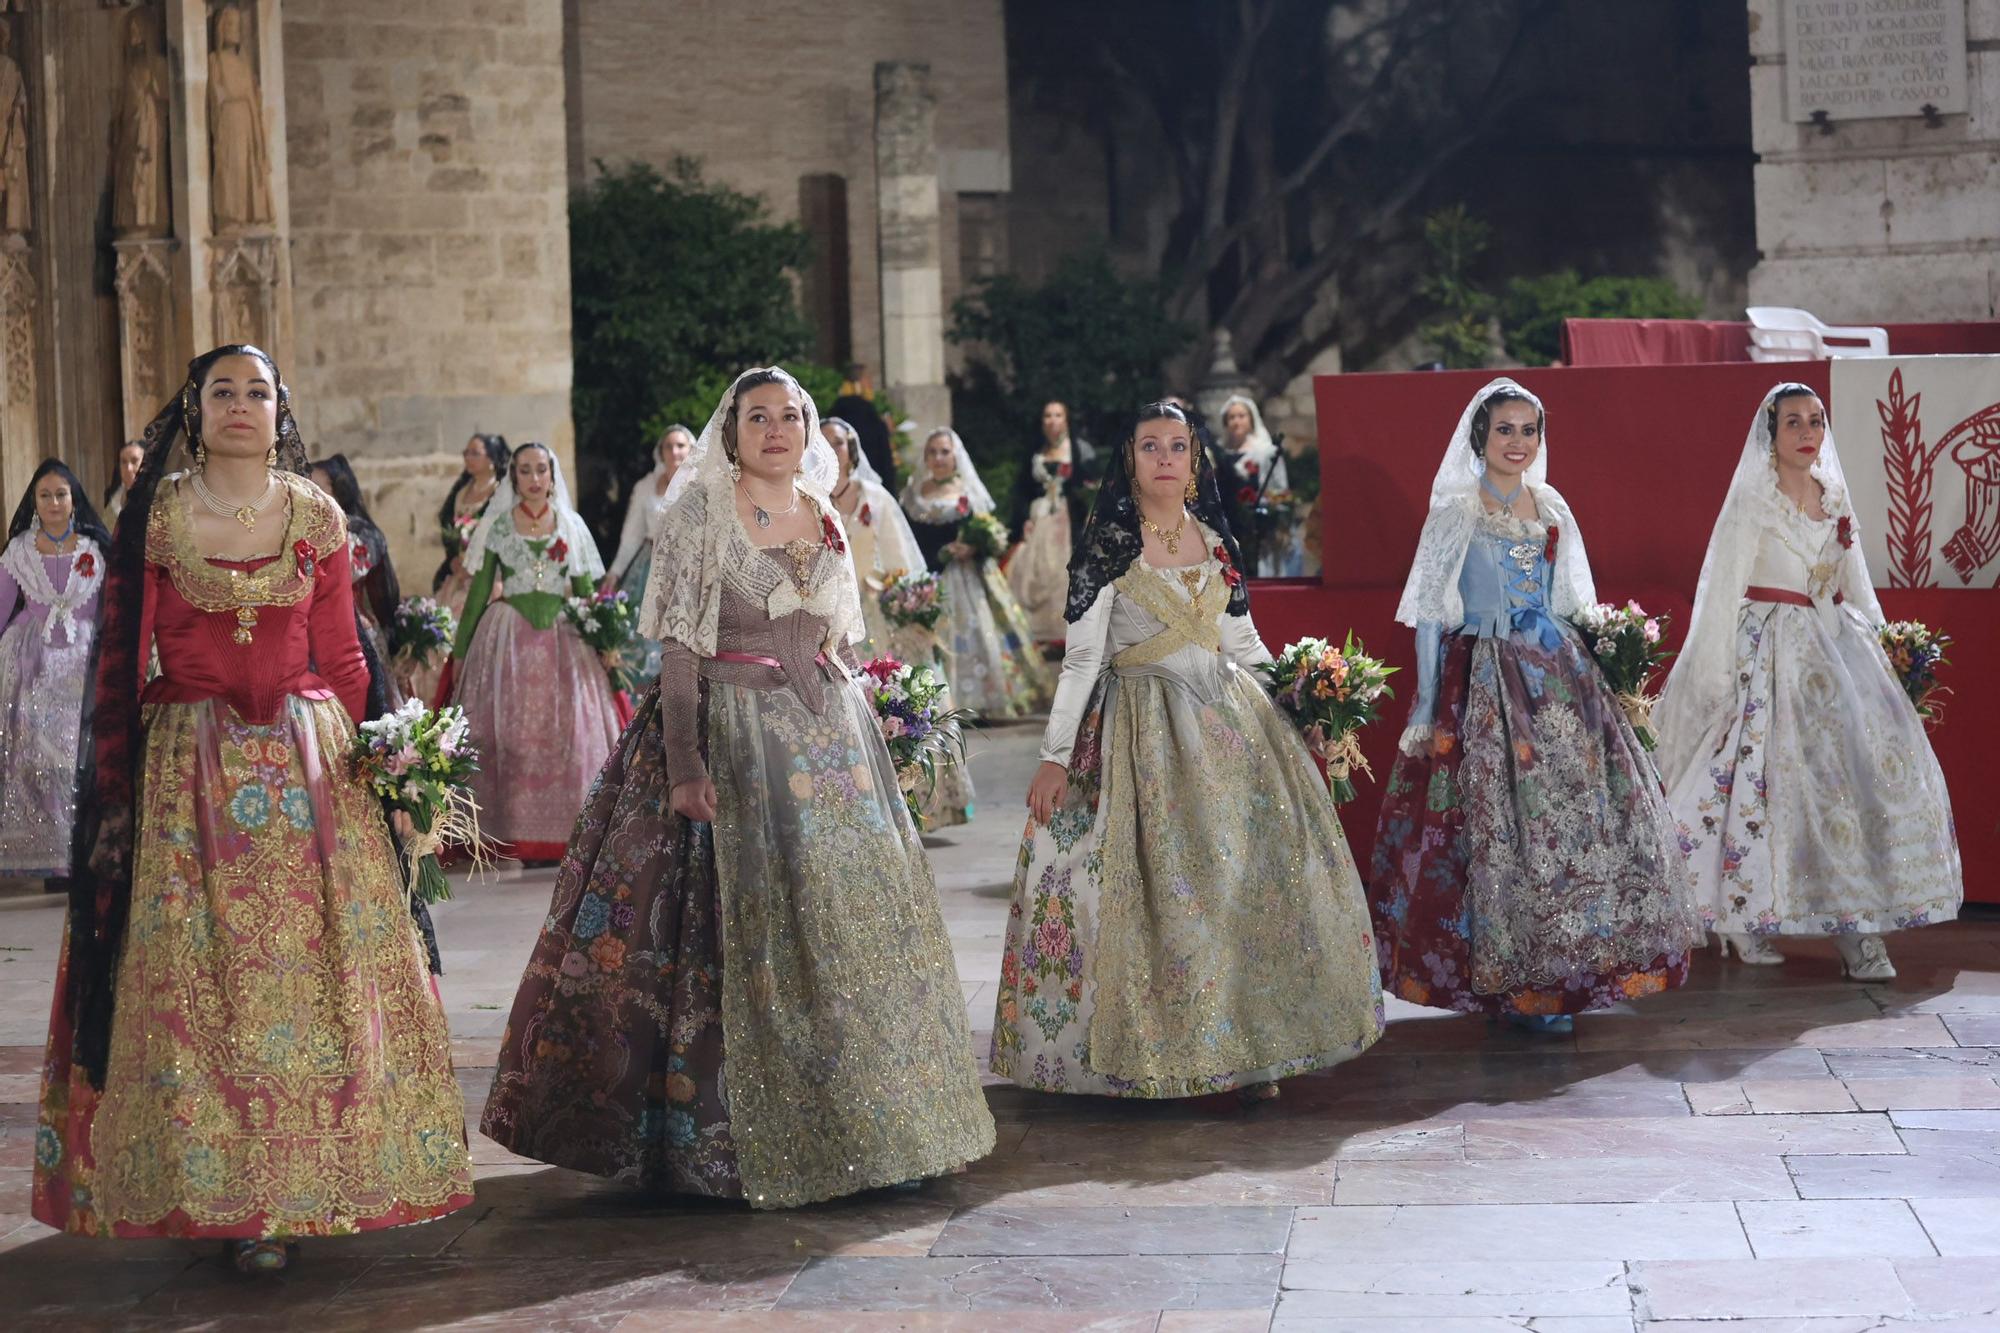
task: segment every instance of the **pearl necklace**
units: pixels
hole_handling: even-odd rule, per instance
[[[208,487],[198,470],[191,475],[191,484],[196,495],[209,510],[221,516],[233,518],[247,530],[253,530],[261,511],[266,507],[279,484],[275,476],[267,473],[267,486],[256,500],[240,505],[225,500]]]

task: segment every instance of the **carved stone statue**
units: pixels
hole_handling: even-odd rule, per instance
[[[225,233],[267,226],[275,220],[270,187],[270,165],[262,98],[255,70],[244,49],[245,17],[233,4],[218,11],[208,67],[208,103],[211,146],[211,196],[215,231]]]
[[[113,221],[117,235],[138,237],[164,235],[170,230],[167,67],[155,39],[155,15],[140,9],[128,16],[121,100],[116,128]]]
[[[0,233],[25,234],[31,225],[28,153],[29,137],[27,92],[21,68],[12,55],[13,29],[0,21]]]

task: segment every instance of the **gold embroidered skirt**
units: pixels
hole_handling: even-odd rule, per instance
[[[428,1220],[472,1202],[462,1097],[451,1070],[446,1020],[402,893],[401,877],[378,805],[344,768],[353,731],[339,703],[291,698],[273,724],[248,724],[220,701],[149,705],[131,909],[121,958],[109,1064],[101,1093],[73,1066],[59,977],[37,1128],[33,1214],[51,1226],[97,1236],[257,1237],[338,1234]]]
[[[1383,1014],[1369,921],[1356,869],[1327,792],[1296,732],[1244,672],[1231,669],[1214,699],[1160,673],[1105,674],[1087,708],[1072,754],[1067,797],[1047,827],[1029,823],[1019,857],[994,1019],[992,1069],[1024,1086],[1044,1091],[1142,1098],[1198,1096],[1329,1067],[1362,1052],[1382,1034]]]

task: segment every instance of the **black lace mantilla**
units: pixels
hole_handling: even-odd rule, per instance
[[[1091,609],[1104,588],[1121,578],[1142,553],[1143,541],[1137,505],[1132,488],[1130,447],[1116,447],[1071,564],[1065,619],[1073,624]],[[1242,556],[1220,497],[1215,471],[1207,450],[1197,442],[1193,451],[1198,472],[1198,498],[1188,507],[1194,517],[1218,535],[1232,567],[1242,571]],[[1249,608],[1247,578],[1234,582],[1226,609],[1230,615],[1247,615]]]

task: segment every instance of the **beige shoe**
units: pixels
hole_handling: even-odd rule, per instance
[[[1848,978],[1859,981],[1880,981],[1894,979],[1897,975],[1880,934],[1836,935],[1834,940],[1843,960],[1843,972]]]
[[[1721,953],[1726,959],[1733,948],[1738,959],[1745,964],[1756,966],[1769,966],[1782,964],[1786,957],[1764,938],[1742,933],[1718,933],[1717,937]]]

